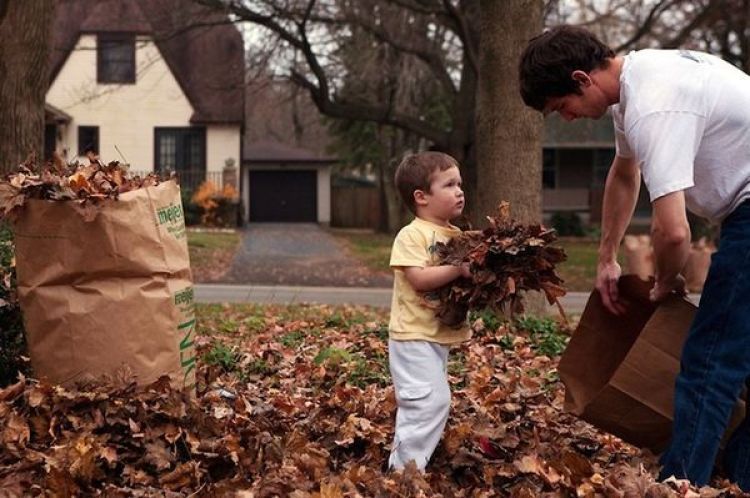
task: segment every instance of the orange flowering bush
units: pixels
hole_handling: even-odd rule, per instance
[[[236,214],[236,208],[239,197],[239,193],[235,187],[230,184],[226,184],[220,189],[214,182],[207,180],[200,185],[192,197],[192,202],[201,208],[202,212],[201,220],[202,224],[212,226],[219,226],[231,224],[231,216]]]

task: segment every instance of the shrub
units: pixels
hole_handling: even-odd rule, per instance
[[[200,225],[203,209],[192,201],[193,193],[192,189],[181,189],[181,196],[184,214],[185,224],[188,226]]]
[[[0,388],[15,381],[20,373],[29,374],[29,366],[25,359],[28,355],[23,326],[21,311],[17,299],[16,290],[14,250],[11,228],[4,224],[0,224]]]
[[[239,194],[235,188],[229,184],[220,189],[212,181],[205,181],[199,187],[191,198],[192,202],[200,208],[202,213],[201,217],[201,221],[204,225],[213,226],[235,226],[237,222],[239,210]]]
[[[558,211],[553,214],[551,218],[551,223],[553,227],[557,232],[559,236],[583,236],[585,233],[582,221],[580,215],[574,212],[564,212]]]

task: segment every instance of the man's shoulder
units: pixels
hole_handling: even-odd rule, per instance
[[[710,55],[702,52],[673,49],[644,49],[632,52],[626,56],[626,68],[621,78],[626,84],[633,85],[651,87],[656,84],[660,86],[667,85],[679,85],[685,82],[695,82],[695,75],[702,73],[712,64]]]
[[[670,111],[689,112],[701,115],[705,113],[704,98],[706,87],[705,83],[707,65],[697,62],[704,54],[697,52],[674,50],[646,49],[629,54],[628,64],[621,79],[623,86],[620,105],[612,112],[616,124],[619,119],[625,121],[626,127],[633,124],[641,118],[651,114]]]

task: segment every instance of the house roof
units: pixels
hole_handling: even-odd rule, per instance
[[[138,4],[136,0],[121,0],[116,2],[110,1],[105,1],[97,3],[88,13],[83,19],[79,31],[92,33],[103,32],[129,32],[136,33],[151,34],[152,30],[151,26]]]
[[[307,149],[302,148],[286,144],[272,140],[260,140],[253,142],[245,143],[243,149],[243,163],[282,163],[286,162],[303,163],[331,163],[336,161],[335,158],[323,156]]]
[[[547,147],[592,148],[607,148],[614,147],[614,129],[611,116],[608,114],[598,120],[586,119],[580,119],[570,122],[566,122],[556,113],[546,117],[544,123],[544,131],[543,146]]]
[[[70,115],[56,107],[46,102],[44,107],[45,111],[45,124],[50,123],[69,123],[72,118]]]
[[[242,123],[244,119],[244,47],[241,35],[226,15],[208,10],[189,0],[68,0],[58,6],[53,26],[50,71],[51,81],[55,79],[82,33],[121,32],[149,35],[153,38],[166,62],[194,109],[190,122],[195,123]]]

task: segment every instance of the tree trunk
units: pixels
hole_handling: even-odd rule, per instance
[[[479,65],[480,69],[477,104],[477,201],[474,222],[482,228],[484,216],[494,213],[500,200],[510,200],[512,217],[523,223],[537,223],[541,221],[541,146],[542,118],[539,113],[525,107],[519,92],[517,70],[520,55],[528,40],[539,33],[542,28],[543,0],[481,0],[481,7]]]
[[[54,10],[54,0],[0,0],[0,172],[11,171],[33,151],[41,161],[43,155],[44,117],[45,94],[48,88],[48,71],[49,37]]]
[[[384,200],[385,208],[386,224],[381,231],[388,233],[395,234],[405,223],[407,217],[404,213],[405,209],[402,201],[394,183],[394,176],[396,167],[398,163],[397,159],[392,159],[382,166],[383,172],[381,179],[381,183],[382,199]]]
[[[500,201],[505,200],[511,202],[511,216],[523,224],[541,223],[542,157],[541,141],[542,119],[540,114],[526,107],[520,97],[517,68],[521,53],[528,40],[542,30],[542,0],[480,0],[482,12],[480,27],[479,78],[477,105],[477,208],[473,215],[477,228],[485,228],[484,216],[494,214]],[[544,298],[540,293],[532,292],[523,296],[526,313],[541,314],[546,308]]]

